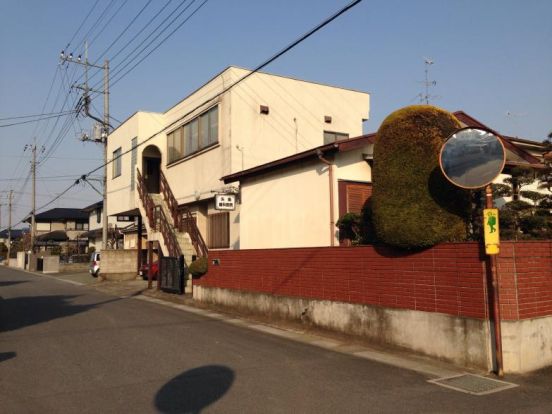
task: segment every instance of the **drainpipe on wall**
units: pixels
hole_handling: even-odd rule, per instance
[[[321,150],[318,150],[317,153],[319,160],[328,166],[329,176],[329,184],[330,206],[330,236],[331,246],[333,247],[335,244],[334,230],[335,226],[334,213],[334,203],[333,168],[333,164],[329,161],[323,157],[323,154]]]

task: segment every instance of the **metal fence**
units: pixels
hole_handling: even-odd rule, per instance
[[[159,273],[160,287],[164,292],[183,294],[184,292],[184,279],[187,272],[187,268],[184,261],[184,256],[177,257],[161,257],[159,264]]]

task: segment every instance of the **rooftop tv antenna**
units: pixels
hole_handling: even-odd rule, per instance
[[[423,92],[418,95],[420,99],[420,103],[430,104],[430,98],[436,98],[437,96],[429,94],[429,88],[436,86],[437,82],[429,79],[429,67],[434,64],[434,60],[428,57],[424,57],[425,71],[425,81],[422,81],[424,88],[425,93]]]

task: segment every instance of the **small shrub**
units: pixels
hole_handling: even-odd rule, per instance
[[[199,277],[207,273],[208,269],[208,261],[207,257],[200,257],[191,263],[188,270],[192,275],[194,277]]]
[[[362,238],[361,227],[361,216],[358,214],[349,212],[345,214],[337,221],[336,225],[339,230],[339,236],[340,240],[349,239],[353,245],[359,244]]]

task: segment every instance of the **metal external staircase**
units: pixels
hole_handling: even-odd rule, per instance
[[[148,193],[144,179],[137,168],[137,187],[140,200],[139,207],[141,215],[148,218],[145,222],[149,241],[158,241],[163,254],[167,256],[178,257],[183,255],[186,263],[192,263],[193,256],[200,257],[207,257],[208,251],[205,243],[197,226],[195,219],[188,210],[179,207],[164,175],[160,172],[161,177],[160,182],[161,194]],[[191,288],[191,279],[186,280],[186,288]]]

